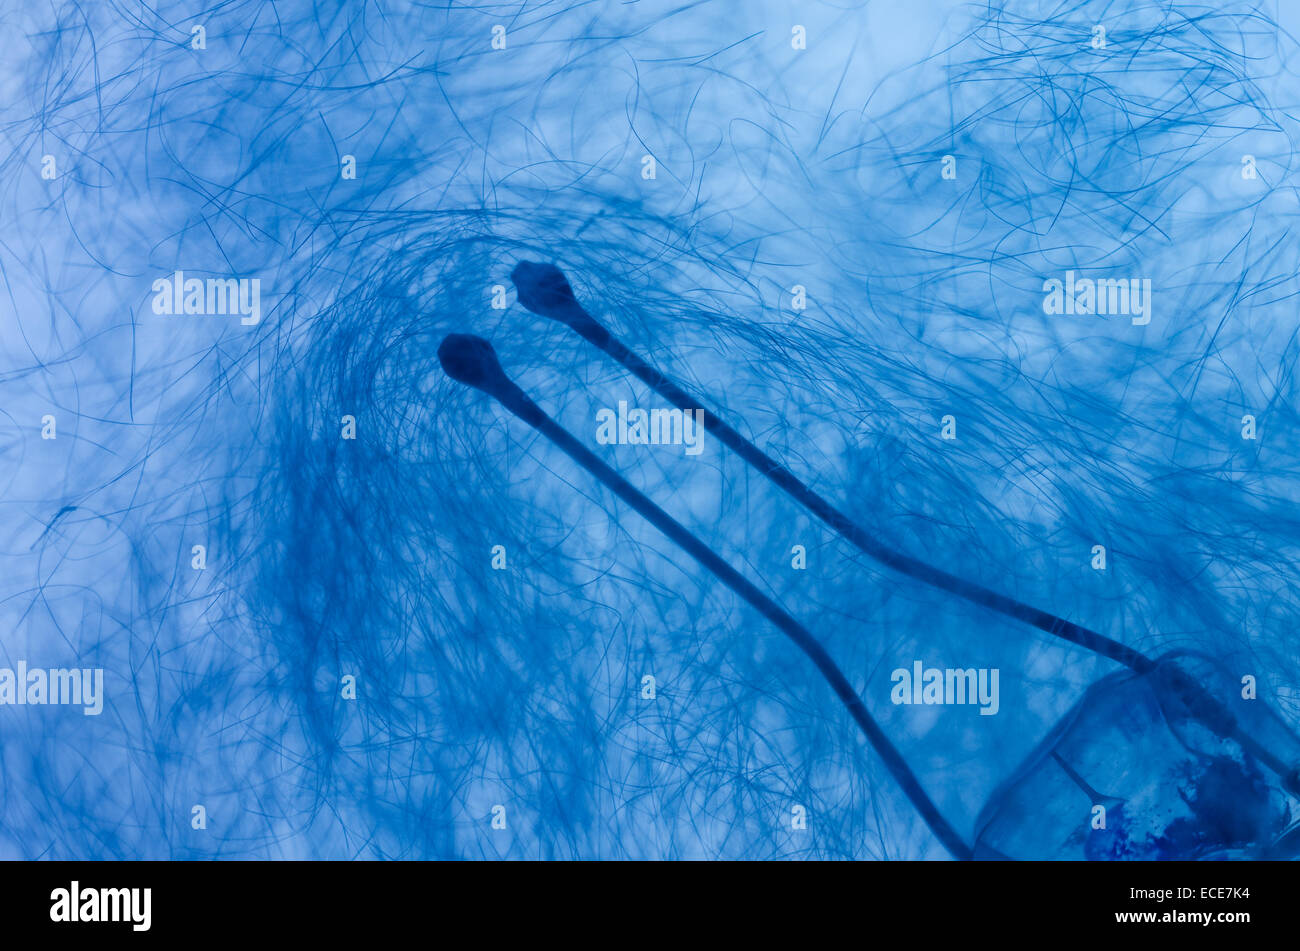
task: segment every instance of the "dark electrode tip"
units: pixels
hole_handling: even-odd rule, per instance
[[[519,302],[528,310],[539,315],[554,318],[571,314],[580,307],[572,289],[562,271],[553,264],[524,261],[518,264],[510,275],[515,285]]]
[[[438,358],[445,372],[455,380],[492,393],[500,392],[502,384],[509,383],[491,344],[481,337],[465,334],[449,334],[438,347]]]

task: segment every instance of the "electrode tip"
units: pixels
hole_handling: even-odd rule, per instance
[[[554,318],[580,306],[563,272],[553,264],[523,261],[512,270],[511,278],[516,287],[519,303],[533,313]]]
[[[509,382],[491,344],[481,337],[465,334],[449,334],[438,347],[438,357],[444,371],[455,380],[490,392],[497,390],[501,384]]]

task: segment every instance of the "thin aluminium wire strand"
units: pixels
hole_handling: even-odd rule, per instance
[[[890,742],[834,660],[809,631],[685,528],[599,459],[545,413],[504,372],[489,341],[472,335],[450,334],[441,343],[437,354],[444,371],[454,379],[484,392],[547,439],[612,490],[679,547],[775,625],[810,658],[852,717],[929,828],[956,859],[971,860],[972,850],[937,809],[898,750]]]

